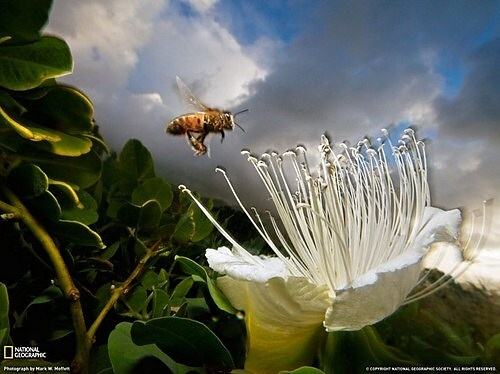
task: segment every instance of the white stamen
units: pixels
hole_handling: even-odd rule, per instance
[[[336,154],[326,136],[322,136],[319,149],[320,161],[317,171],[308,167],[305,147],[299,146],[280,155],[275,152],[265,153],[258,159],[245,150],[241,152],[253,166],[275,205],[277,218],[270,216],[271,227],[279,241],[275,244],[256,210],[252,207],[253,215],[245,208],[225,171],[217,167],[216,172],[221,172],[240,207],[275,254],[287,264],[289,275],[305,277],[318,286],[328,286],[332,293],[352,286],[356,279],[411,249],[423,223],[424,210],[430,206],[430,192],[427,180],[427,162],[424,142],[416,139],[414,130],[406,129],[397,144],[393,145],[386,129],[382,129],[382,137],[377,139],[378,144],[372,146],[370,139],[364,139],[351,148],[346,142],[340,143],[340,152]],[[220,227],[209,213],[185,186],[179,186],[181,190],[189,194],[214,224],[239,252],[246,252],[229,234]],[[405,302],[411,302],[434,292],[449,281],[442,278],[430,286],[411,295]],[[464,249],[464,258],[471,261],[476,255],[484,233],[484,218],[480,238],[472,250],[470,237]],[[452,275],[464,270],[458,267],[452,271]],[[296,186],[292,188],[288,180],[296,180]],[[427,275],[420,279],[420,285]]]

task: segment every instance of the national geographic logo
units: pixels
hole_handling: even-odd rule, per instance
[[[21,346],[17,347],[11,346],[4,346],[3,351],[3,359],[7,360],[10,359],[46,359],[46,352],[40,352],[39,347],[29,346]]]
[[[4,346],[3,354],[3,358],[6,359],[13,359],[13,346]]]

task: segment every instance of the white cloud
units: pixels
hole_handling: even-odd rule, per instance
[[[197,16],[183,16],[175,6],[165,0],[123,1],[119,0],[99,1],[55,0],[47,31],[63,36],[71,48],[75,63],[74,74],[63,80],[84,89],[92,98],[96,108],[96,118],[103,134],[115,147],[119,147],[130,137],[137,137],[150,146],[155,145],[156,156],[160,159],[165,159],[165,149],[178,151],[187,149],[185,142],[177,138],[167,137],[164,133],[164,124],[168,119],[185,111],[186,107],[178,101],[177,90],[174,85],[176,75],[181,76],[208,105],[227,107],[238,103],[249,94],[249,84],[266,76],[266,70],[256,58],[258,46],[243,47],[226,28],[216,22],[213,16],[206,12],[214,5],[216,1],[189,1],[190,5],[205,14]],[[178,161],[170,160],[172,164]]]
[[[74,74],[67,79],[76,85],[83,86],[95,100],[102,100],[111,95],[117,95],[126,88],[128,77],[138,60],[138,52],[148,41],[151,36],[157,16],[165,4],[163,0],[128,1],[112,0],[103,2],[98,0],[81,2],[75,1],[55,0],[47,31],[62,35],[71,48],[75,63]]]
[[[227,107],[242,100],[241,98],[249,93],[249,84],[255,80],[263,78],[266,73],[246,52],[230,32],[212,19],[204,17],[196,20],[179,17],[173,14],[156,23],[155,35],[148,46],[143,52],[143,62],[148,68],[148,79],[156,79],[151,84],[157,87],[168,99],[168,103],[173,106],[177,103],[176,90],[172,86],[176,75],[181,76],[208,105]]]
[[[201,13],[203,13],[209,10],[214,7],[214,5],[219,1],[217,0],[183,0],[196,10]]]

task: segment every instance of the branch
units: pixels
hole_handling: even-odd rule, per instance
[[[19,213],[18,209],[13,206],[6,203],[2,201],[0,201],[0,210],[1,210],[9,214],[13,214],[18,217]]]
[[[134,281],[144,272],[146,263],[158,253],[158,249],[161,243],[161,239],[148,249],[128,278],[118,287],[113,288],[110,297],[90,327],[87,332],[87,342],[91,345],[94,341],[96,332],[105,318],[120,298],[128,293],[131,288]]]
[[[2,191],[12,205],[0,201],[0,209],[16,215],[29,229],[45,250],[53,266],[60,286],[63,293],[70,303],[70,311],[74,327],[76,342],[76,350],[75,359],[72,365],[73,371],[87,373],[88,357],[91,347],[87,344],[86,335],[86,326],[80,301],[80,295],[79,291],[74,284],[72,278],[56,244],[52,238],[42,225],[35,219],[15,194],[7,188],[3,186]]]

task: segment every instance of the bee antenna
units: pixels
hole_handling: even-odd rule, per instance
[[[236,116],[245,112],[248,112],[249,110],[248,108],[237,112],[232,115],[235,116]]]
[[[247,132],[240,126],[240,125],[235,122],[233,123],[238,127],[245,133]]]

